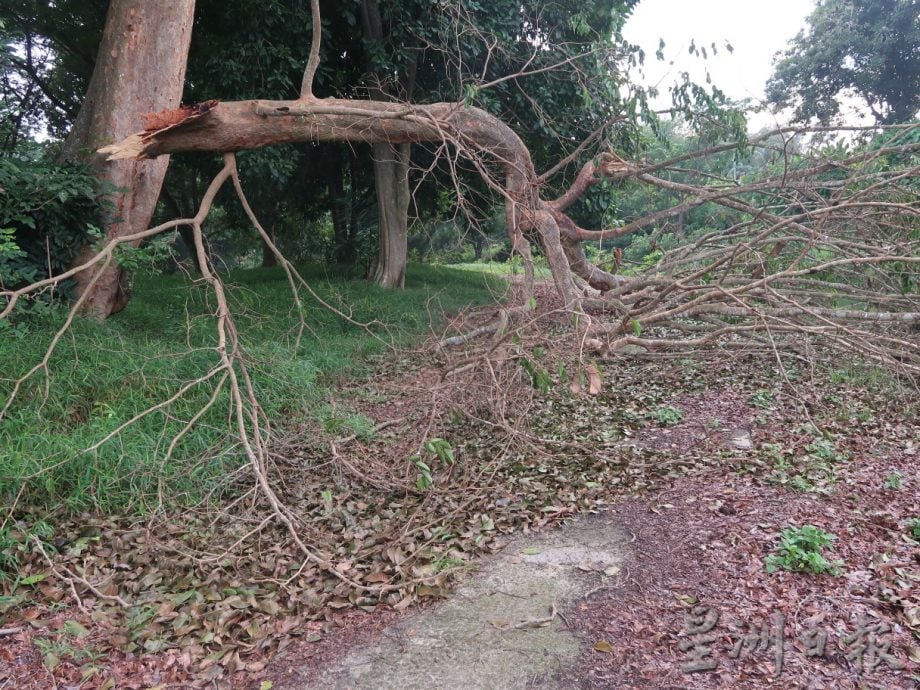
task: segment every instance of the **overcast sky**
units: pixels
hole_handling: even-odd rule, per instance
[[[644,84],[657,85],[662,95],[656,103],[656,108],[670,105],[668,87],[678,80],[681,72],[687,71],[696,83],[704,84],[707,68],[713,83],[734,99],[752,98],[759,102],[763,97],[765,83],[771,74],[773,58],[805,25],[805,19],[814,7],[814,0],[772,0],[768,2],[749,0],[642,0],[625,27],[624,34],[627,40],[642,47],[646,54]],[[751,128],[755,130],[775,123],[775,118],[767,113],[753,117]],[[704,46],[709,54],[707,61],[687,53],[692,39],[698,47]],[[660,38],[665,41],[664,63],[655,58]],[[725,48],[726,40],[735,50],[730,54]],[[719,53],[713,56],[710,47],[714,42]]]

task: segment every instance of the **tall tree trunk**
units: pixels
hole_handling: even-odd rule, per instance
[[[409,187],[408,173],[411,154],[411,144],[373,144],[375,180],[378,204],[378,226],[379,244],[377,257],[371,271],[371,278],[383,287],[400,288],[404,287],[407,258]],[[382,46],[387,36],[377,0],[363,0],[361,17],[365,36],[372,45]],[[413,91],[417,66],[417,54],[412,50],[408,64],[399,79],[400,97],[410,100]],[[368,89],[371,100],[387,100],[389,96],[384,82],[388,76],[372,69],[372,78],[378,81]]]
[[[379,239],[378,254],[371,276],[374,281],[383,287],[404,288],[407,256],[408,212],[410,197],[408,178],[410,147],[408,143],[395,145],[384,143],[373,145],[373,151],[379,224],[378,235]]]
[[[91,162],[99,178],[119,189],[111,195],[112,204],[104,219],[106,233],[110,239],[144,230],[150,222],[168,164],[168,157],[150,161],[106,161],[94,153],[101,146],[120,140],[142,126],[142,114],[177,107],[181,98],[194,14],[194,0],[111,0],[95,67],[82,108],[64,145],[62,156],[66,160]],[[76,277],[78,295],[85,295],[84,311],[102,320],[123,308],[128,300],[126,275],[120,267],[111,265],[81,272]],[[85,262],[93,253],[92,247],[83,247],[73,265]]]

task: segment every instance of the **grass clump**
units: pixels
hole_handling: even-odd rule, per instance
[[[771,573],[781,569],[797,572],[838,575],[842,561],[829,561],[824,554],[824,548],[830,546],[838,537],[812,525],[805,525],[801,527],[790,527],[781,532],[779,545],[776,553],[766,556],[766,570]]]
[[[214,298],[205,284],[179,276],[138,276],[133,299],[125,310],[102,324],[78,318],[51,358],[46,379],[42,371],[25,383],[0,424],[0,510],[17,504],[21,510],[78,512],[88,510],[139,514],[158,504],[186,505],[226,496],[228,476],[244,462],[229,422],[230,401],[227,391],[217,392],[220,375],[207,375],[219,364],[214,323]],[[360,436],[371,433],[372,421],[351,414],[331,415],[325,402],[344,376],[361,375],[372,358],[427,334],[444,312],[492,301],[502,294],[505,283],[493,277],[445,268],[410,265],[404,290],[384,290],[360,278],[356,270],[307,265],[301,273],[321,297],[360,323],[375,323],[364,330],[327,310],[306,294],[302,294],[305,331],[297,344],[298,316],[282,269],[265,269],[230,272],[225,279],[253,385],[274,431],[309,420]],[[13,337],[0,338],[0,409],[8,400],[16,380],[40,361],[63,316],[59,311],[26,321]],[[141,418],[90,452],[86,450],[143,411],[177,394],[184,385],[189,388],[167,406]],[[194,419],[195,424],[168,455],[169,442]]]

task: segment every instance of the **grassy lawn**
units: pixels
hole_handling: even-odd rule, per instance
[[[523,276],[523,268],[519,262],[476,262],[474,263],[467,263],[451,264],[450,268],[469,272],[484,273],[503,277],[514,276]],[[551,273],[548,267],[544,265],[535,265],[535,277],[539,279],[547,278],[551,278]]]
[[[179,504],[198,501],[240,464],[242,455],[228,431],[228,398],[225,390],[166,459],[170,441],[214,395],[218,376],[193,386],[166,408],[144,417],[92,452],[85,450],[144,410],[176,394],[183,385],[204,376],[217,364],[212,297],[204,285],[179,276],[139,276],[129,308],[100,325],[79,319],[60,342],[49,363],[47,378],[40,370],[26,383],[0,425],[0,506],[9,506],[19,494],[19,506],[44,509],[142,511],[164,496]],[[328,413],[325,402],[343,375],[360,375],[370,358],[423,336],[443,312],[492,301],[503,290],[503,281],[467,271],[419,265],[410,267],[404,291],[386,291],[368,283],[351,271],[324,266],[304,266],[302,274],[321,296],[358,322],[380,321],[372,330],[380,340],[326,310],[308,295],[303,295],[306,328],[299,346],[295,344],[299,322],[286,279],[280,269],[259,269],[228,274],[234,312],[261,403],[276,429]],[[58,314],[0,341],[0,406],[7,401],[16,379],[39,362],[61,319]]]

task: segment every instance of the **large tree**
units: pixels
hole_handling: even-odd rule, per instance
[[[797,35],[776,65],[774,73],[767,86],[767,101],[782,107],[793,107],[795,120],[805,122],[816,119],[824,125],[832,121],[841,113],[841,97],[851,93],[862,98],[878,123],[906,122],[915,116],[920,108],[920,4],[915,0],[821,0],[808,19],[808,26]]]
[[[605,0],[546,2],[539,0],[443,4],[434,13],[428,1],[389,2],[360,0],[356,12],[347,5],[335,9],[339,16],[359,15],[365,40],[348,46],[344,52],[360,57],[368,67],[360,90],[373,100],[423,103],[459,101],[477,105],[511,125],[529,148],[538,167],[551,167],[591,134],[625,114],[616,62],[629,54],[618,35],[636,0]],[[380,247],[373,278],[383,285],[400,286],[404,277],[410,200],[410,144],[375,143],[373,149],[379,216]],[[426,162],[430,159],[423,152],[418,157]]]
[[[95,154],[98,148],[124,137],[144,124],[142,115],[177,106],[181,96],[193,20],[194,0],[113,0],[109,6],[105,27],[89,86],[78,116],[65,142],[62,156],[66,159],[91,162],[100,178],[112,186],[112,205],[107,214],[105,232],[110,239],[130,235],[147,228],[154,211],[168,163],[168,157],[153,161],[108,161]],[[85,310],[98,318],[104,318],[122,308],[126,302],[125,273],[116,263],[107,261],[76,274],[77,290]],[[87,246],[78,256],[76,265],[84,263],[95,250]]]

